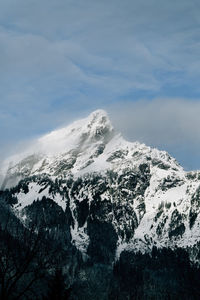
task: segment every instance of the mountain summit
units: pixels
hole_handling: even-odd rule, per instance
[[[7,170],[4,174],[3,189],[12,187],[9,191],[13,209],[22,220],[29,220],[36,205],[42,205],[46,203],[44,199],[50,199],[68,215],[68,226],[70,230],[71,242],[85,255],[91,256],[96,255],[110,261],[114,260],[124,249],[146,251],[150,251],[153,246],[173,248],[177,246],[189,249],[192,260],[196,260],[195,251],[200,240],[199,234],[200,226],[200,206],[199,202],[200,188],[200,175],[197,171],[188,173],[166,152],[151,148],[137,142],[133,143],[128,142],[114,130],[106,112],[102,110],[97,110],[84,119],[75,122],[64,128],[56,130],[38,139],[34,145],[23,153],[7,161]],[[102,238],[105,232],[110,240],[110,244]]]
[[[163,164],[170,164],[175,168],[180,168],[177,162],[166,153],[166,152],[151,148],[139,143],[130,143],[124,140],[122,136],[114,130],[107,114],[104,110],[95,110],[88,117],[74,122],[70,125],[47,134],[37,140],[23,152],[15,155],[5,161],[3,170],[4,188],[16,185],[18,181],[29,176],[45,173],[51,176],[63,176],[71,173],[78,176],[88,172],[105,171],[109,169],[126,168],[148,160],[148,157],[161,160]]]
[[[55,154],[64,153],[70,150],[76,149],[77,150],[84,151],[87,147],[94,143],[107,142],[113,134],[113,128],[106,112],[102,110],[97,110],[92,113],[86,118],[76,121],[70,125],[66,127],[52,132],[39,139],[38,143],[41,148],[41,152],[48,154]]]
[[[3,187],[9,187],[14,185],[21,179],[31,175],[45,173],[56,176],[60,174],[65,174],[71,172],[75,173],[85,168],[93,162],[95,158],[99,156],[103,151],[106,145],[113,137],[115,133],[107,114],[104,110],[96,110],[89,115],[88,117],[74,122],[70,125],[66,127],[53,131],[50,133],[43,136],[37,140],[21,153],[15,155],[7,159],[4,164],[4,172],[3,176],[4,180]]]

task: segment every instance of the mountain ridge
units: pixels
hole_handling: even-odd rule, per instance
[[[86,256],[91,256],[94,250],[92,244],[94,232],[101,239],[101,230],[99,226],[105,227],[113,239],[113,244],[109,246],[112,259],[119,257],[121,252],[125,250],[144,251],[151,251],[152,247],[188,248],[191,253],[200,240],[199,234],[200,226],[200,206],[199,202],[200,188],[200,177],[198,172],[185,172],[175,159],[166,152],[151,148],[137,142],[133,143],[125,141],[122,136],[115,131],[106,113],[102,109],[94,112],[87,118],[75,122],[65,128],[54,131],[38,140],[39,152],[30,156],[8,168],[7,177],[4,183],[5,188],[10,188],[11,198],[16,199],[12,205],[15,212],[22,221],[27,222],[31,208],[36,202],[46,198],[51,199],[65,211],[69,211],[71,240],[74,245]],[[195,260],[198,254],[192,254],[191,259]]]
[[[29,148],[19,154],[5,160],[4,165],[4,172],[11,175],[14,173],[20,174],[26,176],[44,173],[51,175],[56,171],[54,165],[52,170],[45,168],[46,165],[55,163],[56,160],[65,160],[69,159],[69,167],[66,163],[66,169],[72,170],[74,162],[78,155],[80,162],[80,154],[86,154],[79,166],[72,171],[73,175],[79,169],[83,169],[87,167],[84,163],[91,164],[95,162],[91,160],[101,155],[102,160],[100,163],[105,163],[102,155],[107,145],[108,151],[113,152],[114,147],[124,148],[122,155],[126,156],[126,152],[135,149],[134,155],[137,155],[137,150],[151,153],[154,152],[155,160],[158,155],[168,158],[170,157],[167,152],[151,148],[143,144],[136,142],[126,142],[119,132],[118,134],[114,129],[108,117],[107,113],[103,110],[98,110],[93,112],[86,118],[74,122],[66,127],[53,131],[41,137]],[[107,157],[107,163],[109,159],[112,162],[112,158]],[[172,158],[176,165],[179,164]],[[104,168],[110,168],[109,164]],[[88,154],[89,151],[93,153]]]

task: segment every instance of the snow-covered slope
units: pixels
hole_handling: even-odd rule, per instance
[[[178,246],[186,248],[196,247],[200,239],[200,174],[196,172],[186,173],[180,165],[168,153],[151,148],[137,142],[133,143],[125,141],[121,135],[115,132],[106,113],[102,109],[94,112],[87,118],[76,122],[65,128],[54,131],[38,140],[34,146],[23,153],[7,160],[4,164],[4,175],[3,188],[12,187],[11,194],[14,199],[13,204],[15,210],[23,219],[27,219],[27,209],[36,201],[44,200],[44,197],[51,199],[65,211],[70,210],[71,234],[73,243],[84,253],[91,254],[91,240],[95,237],[94,230],[100,226],[109,228],[104,234],[111,234],[115,243],[115,252],[118,256],[123,249],[131,249],[147,251],[155,245],[159,247],[169,246],[173,247]]]
[[[23,152],[7,159],[4,163],[2,169],[3,187],[9,187],[16,184],[18,180],[26,177],[32,175],[44,173],[54,176],[68,174],[69,172],[76,173],[84,169],[89,165],[94,163],[99,155],[104,151],[106,145],[112,138],[114,134],[113,128],[106,113],[102,109],[94,112],[87,118],[75,122],[70,126],[52,132],[40,138],[30,147]]]
[[[159,151],[138,143],[130,143],[124,140],[123,137],[115,132],[106,112],[102,110],[97,110],[86,118],[75,122],[70,126],[52,132],[42,137],[36,141],[34,145],[27,149],[23,152],[7,159],[4,163],[2,168],[3,188],[13,186],[21,179],[30,176],[44,173],[54,177],[67,175],[71,173],[78,176],[88,172],[104,171],[111,168],[116,169],[121,169],[135,166],[150,159],[154,159],[156,165],[156,160],[166,166],[182,171],[182,169],[173,158],[163,151]]]

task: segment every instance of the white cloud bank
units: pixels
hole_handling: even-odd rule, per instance
[[[113,121],[122,132],[131,139],[137,139],[152,144],[157,144],[157,145],[165,143],[171,145],[175,145],[178,143],[186,143],[200,144],[200,101],[190,101],[182,99],[157,99],[153,100],[143,100],[132,103],[128,102],[124,102],[123,104],[113,106],[110,110]]]
[[[168,151],[175,155],[178,160],[188,169],[193,168],[195,169],[200,168],[200,100],[172,99],[156,99],[154,100],[142,100],[134,103],[126,102],[122,105],[121,104],[109,107],[110,114],[115,127],[128,139],[132,141],[138,140],[154,147],[157,147]]]

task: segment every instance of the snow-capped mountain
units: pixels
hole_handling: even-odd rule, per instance
[[[114,134],[113,128],[105,112],[101,110],[99,110],[92,113],[88,118],[77,121],[67,127],[52,132],[40,138],[32,145],[23,152],[12,157],[5,161],[3,167],[3,172],[2,177],[4,177],[3,186],[9,187],[14,185],[21,179],[31,175],[46,173],[52,176],[58,176],[66,174],[70,172],[74,174],[79,172],[95,162],[99,155],[103,153],[105,147],[111,140]]]
[[[21,153],[9,158],[5,161],[2,169],[3,187],[9,187],[13,186],[21,179],[34,175],[43,174],[47,174],[53,177],[62,176],[72,174],[79,177],[85,173],[98,172],[104,172],[109,169],[119,170],[125,168],[136,166],[151,159],[158,160],[172,167],[177,170],[182,170],[178,165],[176,161],[165,152],[156,150],[139,143],[130,143],[124,140],[122,136],[115,132],[106,112],[102,110],[97,110],[86,118],[75,122],[70,126],[52,132],[38,139],[35,144]]]
[[[200,172],[185,172],[175,159],[166,152],[151,148],[137,142],[133,143],[127,141],[114,130],[106,112],[99,110],[94,112],[87,118],[75,122],[69,126],[52,132],[38,139],[33,146],[21,153],[6,160],[2,169],[2,186],[4,190],[9,188],[9,200],[13,207],[16,214],[25,222],[29,222],[37,203],[56,203],[67,215],[72,243],[84,254],[102,256],[104,260],[111,260],[118,256],[124,249],[148,251],[154,246],[173,248],[177,246],[187,248],[194,260],[197,256],[196,251],[200,238]]]

